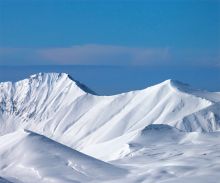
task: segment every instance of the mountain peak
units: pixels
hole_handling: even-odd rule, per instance
[[[54,73],[56,72],[48,73],[43,73],[42,72],[34,74],[29,77],[31,79],[43,79],[50,78],[53,79],[51,78],[55,79],[64,78],[68,78],[68,74],[64,73]]]
[[[39,81],[46,81],[50,83],[53,82],[60,80],[63,80],[63,82],[72,82],[76,85],[82,90],[87,93],[89,93],[95,95],[96,95],[96,93],[85,85],[77,80],[76,81],[73,77],[66,73],[36,73],[38,74],[34,74],[29,77],[29,80],[35,80],[35,79]]]
[[[174,87],[189,87],[190,85],[174,79],[168,79],[163,82],[161,83],[166,84],[168,84]]]
[[[187,93],[191,91],[195,91],[197,89],[192,88],[189,84],[185,83],[182,82],[174,79],[168,79],[161,83],[162,85],[166,85],[175,90],[185,92]]]

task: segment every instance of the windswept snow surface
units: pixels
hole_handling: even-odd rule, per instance
[[[47,138],[41,135],[29,131],[17,130],[19,131],[5,135],[0,138],[0,147],[1,149],[0,154],[1,160],[0,165],[2,176],[9,180],[13,182],[23,182],[32,183],[43,182],[61,182],[68,183],[87,182],[95,180],[97,181],[102,180],[112,179],[126,175],[127,171],[110,164],[104,162],[90,157],[72,149]]]
[[[27,79],[14,83],[8,82],[0,83],[0,182],[30,183],[35,182],[137,182],[218,182],[220,166],[220,131],[220,93],[198,90],[178,81],[168,80],[154,86],[145,89],[112,96],[100,96],[84,85],[64,73],[40,73],[31,76]]]
[[[115,183],[120,182],[132,183],[134,182],[155,183],[174,183],[178,182],[183,183],[218,183],[220,178],[219,169],[220,171],[220,145],[219,141],[220,137],[220,132],[203,133],[199,132],[192,132],[188,133],[180,131],[171,126],[150,125],[144,129],[131,141],[123,146],[116,155],[122,156],[110,163],[117,164],[130,170],[130,174],[126,178],[122,178],[116,181],[110,181]]]

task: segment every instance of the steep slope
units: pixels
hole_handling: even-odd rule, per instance
[[[16,183],[24,182],[33,183],[43,182],[47,183],[51,182],[64,183],[92,182],[94,179],[97,183],[99,181],[110,180],[125,176],[127,173],[127,171],[110,164],[106,163],[83,154],[49,139],[41,135],[28,131],[19,130],[17,131],[0,137],[0,175],[5,178],[0,179],[2,182],[7,180]]]
[[[27,129],[44,135],[68,146],[86,153],[90,146],[105,143],[114,140],[122,141],[119,139],[130,138],[149,124],[168,124],[184,131],[215,131],[220,129],[219,114],[219,105],[220,97],[219,93],[214,93],[192,89],[188,86],[176,81],[169,80],[154,86],[142,90],[130,92],[112,96],[100,96],[96,95],[87,87],[72,79],[66,74],[49,73],[47,74],[42,73],[30,76],[30,78],[14,83],[8,82],[4,83],[0,83],[0,133],[2,135],[20,128]],[[203,120],[194,120],[198,118]]]
[[[17,127],[19,125],[21,125],[17,122],[12,125],[11,122],[6,121],[14,118],[18,121],[23,122],[21,123],[27,126],[30,119],[39,119],[38,124],[40,124],[40,121],[44,120],[54,115],[59,108],[67,107],[74,101],[81,96],[85,95],[89,90],[83,90],[87,88],[82,85],[78,82],[71,80],[68,75],[63,73],[59,74],[53,73],[49,74],[39,73],[40,74],[30,76],[30,78],[14,83],[8,82],[0,83],[0,109],[2,121],[0,124],[1,126],[1,133],[6,133],[7,131]],[[7,125],[11,125],[10,127],[7,127]],[[12,126],[14,128],[10,128]]]

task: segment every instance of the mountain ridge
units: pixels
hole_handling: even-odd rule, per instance
[[[97,95],[97,93],[90,88],[89,89],[86,85],[75,79],[70,75],[66,73],[59,73],[53,72],[45,73],[41,72],[39,73],[30,75],[29,77],[24,79],[13,82],[10,81],[0,82],[0,85],[16,85],[16,84],[24,82],[28,80],[30,83],[32,79],[33,80],[37,80],[40,81],[45,80],[48,76],[53,79],[57,79],[62,78],[68,79],[74,83],[80,88],[83,90],[84,87],[86,89],[85,92],[95,95]],[[174,89],[179,89],[180,91],[184,91],[183,88],[187,88],[193,90],[197,90],[199,89],[192,88],[190,85],[174,79],[169,79],[165,80],[152,86],[148,86],[148,87],[142,89],[134,90],[129,91],[116,94],[113,95],[118,95],[131,92],[139,91],[147,89],[151,87],[162,85],[168,85]],[[112,96],[110,95],[109,95],[107,96]],[[218,93],[217,91],[216,93]]]
[[[27,79],[22,80],[14,83],[0,83],[0,135],[15,131],[17,129],[22,128],[36,132],[80,151],[84,151],[88,146],[110,141],[117,138],[123,138],[128,134],[141,130],[147,126],[153,124],[163,124],[172,126],[183,131],[216,131],[220,130],[220,115],[218,111],[220,96],[218,93],[208,92],[200,90],[190,89],[191,87],[174,80],[168,80],[153,86],[140,90],[132,91],[110,96],[93,95],[87,87],[73,79],[68,74],[62,73],[40,73],[31,76]]]
[[[16,183],[25,182],[31,183],[46,182],[63,182],[68,183],[91,182],[128,182],[132,183],[142,181],[151,182],[178,181],[186,178],[196,180],[200,182],[207,182],[207,173],[215,178],[219,177],[217,162],[218,164],[220,147],[218,137],[220,137],[220,93],[210,92],[195,89],[175,80],[168,80],[153,86],[143,89],[110,96],[97,95],[90,89],[67,74],[63,73],[39,73],[31,76],[27,79],[13,83],[12,82],[0,83],[0,159],[0,182],[12,182]],[[206,176],[201,177],[201,171]]]

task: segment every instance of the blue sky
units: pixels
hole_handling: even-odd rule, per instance
[[[220,0],[18,0],[0,0],[0,67],[4,65],[8,66],[23,65],[82,65],[86,67],[93,66],[135,67],[143,67],[147,69],[151,69],[152,73],[157,73],[155,82],[165,79],[170,75],[174,78],[179,78],[188,81],[186,74],[177,74],[174,70],[188,69],[193,70],[200,76],[205,75],[210,76],[204,81],[200,81],[199,87],[203,82],[212,83],[211,89],[216,89],[216,84],[212,82],[220,83],[219,75],[211,69],[220,70]],[[164,68],[164,72],[170,73],[168,75],[164,75],[157,72],[157,68]],[[127,69],[121,70],[124,75],[130,73]],[[149,74],[145,73],[144,77],[148,78]],[[83,70],[82,75],[86,75]],[[27,70],[22,72],[29,73]],[[149,77],[153,78],[153,74]],[[204,72],[197,72],[201,70]]]
[[[78,0],[0,0],[0,64],[5,65],[9,64],[13,65],[28,64],[34,65],[39,64],[55,64],[118,65],[136,65],[175,64],[186,65],[201,64],[214,66],[219,65],[220,35],[220,0],[214,0],[144,0],[107,0],[103,1],[99,0],[82,1]]]

